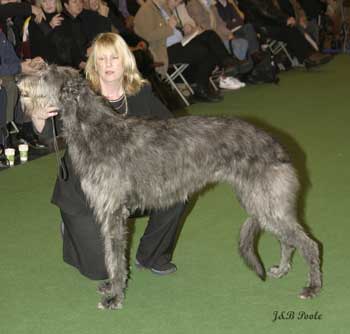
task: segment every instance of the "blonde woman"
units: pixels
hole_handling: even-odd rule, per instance
[[[150,117],[164,119],[173,116],[153,95],[150,86],[142,78],[137,70],[134,58],[128,47],[119,35],[112,33],[105,33],[98,36],[92,45],[91,52],[86,65],[86,75],[94,91],[103,96],[109,101],[115,112],[120,113],[127,117]],[[101,240],[99,228],[89,207],[80,186],[80,182],[74,172],[69,154],[67,149],[63,159],[67,177],[57,179],[52,200],[60,209],[64,227],[63,238],[63,257],[65,262],[76,268],[86,277],[96,280],[103,280],[108,278],[105,266],[103,241]],[[177,270],[176,265],[170,262],[181,217],[185,209],[185,204],[179,203],[165,210],[149,212],[150,219],[137,251],[135,265],[140,268],[145,268],[158,275],[165,275],[173,273]],[[51,108],[43,112],[40,118],[32,119],[36,129],[45,137],[49,137],[52,133],[52,124],[49,119],[58,112]],[[57,115],[57,128],[60,132],[61,123]],[[103,136],[103,132],[95,135]],[[151,163],[157,164],[157,160]]]
[[[51,38],[51,33],[54,28],[61,25],[63,18],[61,15],[62,7],[60,0],[37,0],[36,3],[37,6],[42,9],[46,16],[46,20],[41,22],[40,24],[36,23],[31,17],[29,24],[28,30],[28,34],[30,49],[31,57],[39,56],[48,61],[52,59],[54,55],[52,53],[54,49],[52,48],[50,40]]]

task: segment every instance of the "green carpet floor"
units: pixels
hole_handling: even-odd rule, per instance
[[[350,191],[349,177],[350,71],[350,56],[337,56],[333,62],[311,72],[300,69],[281,74],[280,85],[260,85],[225,94],[225,102],[218,104],[196,104],[189,109],[190,113],[200,115],[240,116],[270,130],[290,151],[301,178],[303,189],[300,208],[303,213],[304,221],[323,246],[324,289],[318,298],[308,301],[298,300],[297,295],[306,280],[307,268],[297,252],[294,257],[292,271],[284,279],[261,282],[242,262],[236,249],[239,229],[246,216],[227,185],[219,185],[199,197],[185,223],[173,258],[180,270],[170,277],[156,277],[149,272],[139,271],[132,265],[126,301],[123,309],[115,312],[97,310],[98,295],[95,291],[96,283],[85,279],[62,261],[58,210],[49,203],[56,170],[55,156],[51,155],[5,171],[0,174],[0,334],[81,334],[118,333],[124,334],[163,333],[171,334],[292,333],[349,333],[350,287],[349,243],[350,227],[347,211]],[[279,261],[279,245],[271,235],[263,234],[259,244],[259,250],[266,268]],[[136,221],[131,252],[133,259],[138,241],[145,227],[145,218]],[[273,321],[275,311],[294,313],[294,319]],[[320,320],[297,319],[299,312],[322,315]]]

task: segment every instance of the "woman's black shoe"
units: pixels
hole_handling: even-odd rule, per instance
[[[222,99],[222,97],[218,95],[214,95],[210,93],[206,90],[202,88],[198,87],[194,90],[194,94],[193,96],[196,101],[203,102],[210,102],[208,103],[220,102]]]
[[[327,63],[333,59],[333,56],[316,52],[314,53],[304,60],[304,64],[307,70],[308,69],[314,67],[316,67]]]

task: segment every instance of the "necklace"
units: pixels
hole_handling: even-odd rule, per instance
[[[128,113],[128,103],[127,98],[125,94],[125,92],[122,96],[115,100],[109,100],[114,110],[123,115],[127,115]],[[124,111],[123,113],[121,109],[124,107]]]

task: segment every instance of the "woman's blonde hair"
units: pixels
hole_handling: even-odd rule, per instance
[[[56,6],[56,12],[59,13],[62,11],[62,5],[61,0],[55,0]],[[43,0],[36,0],[35,2],[36,6],[39,6],[37,7],[42,8],[42,6]]]
[[[85,71],[86,77],[89,81],[93,90],[98,93],[101,93],[99,74],[97,72],[97,57],[106,50],[113,52],[121,58],[123,69],[123,80],[122,85],[127,95],[133,95],[137,93],[146,82],[138,71],[135,59],[132,53],[122,37],[117,34],[108,32],[100,34],[96,37],[91,47],[91,51],[86,64]]]

